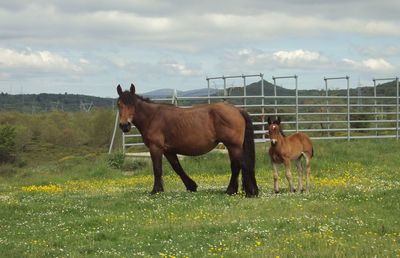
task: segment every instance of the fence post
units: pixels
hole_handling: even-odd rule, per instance
[[[247,100],[246,95],[247,97],[246,86],[246,76],[244,75],[242,75],[243,79],[243,84],[244,90],[243,89],[244,102],[244,108],[246,111],[247,107],[246,109],[247,105]]]
[[[327,82],[328,80],[325,76],[324,78],[325,84],[325,88],[326,104],[326,110],[327,116],[326,114],[327,126],[327,134],[329,138],[330,136],[330,124],[329,107],[328,90],[328,82]]]
[[[208,99],[208,104],[212,103],[211,102],[210,99],[210,80],[207,76],[206,81],[207,79],[208,91],[208,95],[207,93]]]
[[[265,140],[265,132],[264,134],[265,128],[265,106],[264,108],[265,103],[264,94],[264,84],[263,75],[264,74],[260,73],[261,83],[261,93],[262,99],[261,97],[262,113],[262,119],[261,117],[262,125],[262,132],[263,130],[262,138],[264,142]]]
[[[373,79],[374,89],[374,105],[375,121],[376,121],[375,124],[375,128],[378,128],[377,115],[377,98],[376,83],[376,79]],[[378,134],[378,130],[376,130],[375,133],[376,137]]]
[[[278,113],[277,110],[277,97],[276,99],[277,95],[276,82],[276,77],[273,76],[272,78],[274,82],[274,104],[275,116],[276,118]]]
[[[298,76],[296,75],[294,75],[295,81],[295,86],[296,102],[296,132],[300,131],[299,130],[299,104],[298,87]]]
[[[116,133],[118,122],[119,114],[119,110],[117,110],[115,121],[114,128],[111,141],[109,149],[109,152],[107,153],[111,154],[112,148],[114,144],[114,141]]]
[[[397,99],[396,104],[396,114],[397,112],[396,118],[397,122],[396,123],[396,139],[399,140],[399,79],[400,78],[396,77],[396,101]]]
[[[349,80],[349,76],[344,77],[346,78],[347,82],[347,130],[348,128],[347,136],[347,140],[350,141],[350,119],[351,121],[350,112],[350,91]]]
[[[226,80],[225,76],[222,76],[222,78],[224,83],[223,87],[224,85],[224,96],[228,96],[226,86]]]
[[[125,143],[126,145],[125,140],[125,134],[126,133],[122,132],[122,144],[123,154],[125,154]]]

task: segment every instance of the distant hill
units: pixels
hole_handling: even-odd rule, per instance
[[[94,107],[111,108],[116,105],[115,99],[109,98],[105,98],[75,94],[49,94],[45,93],[39,94],[21,94],[13,95],[2,93],[0,93],[0,111],[11,111],[34,112],[43,112],[56,110],[69,111],[73,111],[88,110]]]
[[[172,97],[174,93],[174,89],[170,89],[166,88],[165,89],[161,89],[148,92],[141,94],[142,96],[147,97],[151,99],[164,98],[170,98]],[[208,88],[203,88],[201,89],[190,90],[184,91],[177,91],[177,95],[180,97],[199,97],[208,96]],[[210,89],[210,95],[218,95],[219,91],[221,90],[214,89]]]
[[[169,98],[173,95],[174,89],[164,88],[166,89],[161,89],[148,92],[141,94],[142,96],[147,97],[152,99],[159,98]],[[178,95],[183,91],[177,91]]]
[[[116,98],[105,98],[75,94],[24,94],[12,95],[4,93],[0,93],[0,111],[44,112],[53,110],[72,111],[88,110],[92,108],[116,108]],[[396,81],[391,81],[377,86],[377,96],[396,96]],[[151,99],[162,98],[171,98],[174,91],[173,89],[161,89],[141,94]],[[183,91],[177,91],[178,96],[183,97],[203,97],[208,95],[208,88]],[[363,96],[373,96],[374,92],[373,87],[360,87],[350,90],[350,94],[354,96],[360,94]],[[246,95],[251,96],[260,95],[261,91],[261,81],[253,83],[246,86]],[[295,90],[277,86],[276,88],[278,96],[291,96],[295,95]],[[267,96],[274,96],[274,84],[264,80],[264,94]],[[319,90],[299,90],[299,95],[315,96],[324,94],[326,92]],[[243,87],[231,87],[227,89],[228,95],[235,96],[243,95]],[[223,96],[223,90],[221,89],[210,89],[210,96]],[[329,95],[346,95],[346,89],[339,90],[329,90]]]

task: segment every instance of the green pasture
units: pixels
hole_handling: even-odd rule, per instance
[[[118,164],[118,153],[110,157],[99,150],[87,149],[64,149],[50,146],[34,149],[25,154],[26,165],[0,165],[0,257],[7,257],[343,257],[400,257],[400,143],[395,140],[380,140],[338,141],[315,141],[315,157],[312,163],[312,186],[310,194],[288,193],[286,181],[282,167],[280,173],[281,194],[274,194],[271,166],[266,155],[266,145],[257,145],[257,155],[256,174],[260,190],[259,198],[245,198],[242,192],[232,197],[224,194],[230,174],[227,154],[213,153],[198,157],[182,159],[182,165],[199,186],[198,193],[186,192],[184,186],[178,177],[164,160],[165,184],[166,192],[149,196],[153,181],[151,165],[148,160],[126,160],[124,164]]]

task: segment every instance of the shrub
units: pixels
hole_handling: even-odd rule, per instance
[[[16,152],[16,134],[15,127],[8,125],[3,125],[5,126],[0,126],[0,163],[11,162],[15,160]]]
[[[142,169],[147,167],[148,165],[149,167],[149,160],[139,159],[126,159],[122,167],[123,170],[128,171],[134,171]]]
[[[3,177],[7,177],[15,175],[17,172],[16,167],[15,169],[14,165],[10,164],[4,164],[0,166],[0,176]]]
[[[112,168],[121,169],[123,167],[124,163],[125,157],[124,153],[120,152],[114,152],[108,156],[108,160],[107,161],[110,167],[111,166]]]
[[[94,112],[89,122],[91,127],[88,133],[91,145],[99,147],[104,147],[109,145],[111,137],[113,130],[115,115],[112,110],[99,109]]]

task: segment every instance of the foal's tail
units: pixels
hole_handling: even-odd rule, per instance
[[[245,133],[243,145],[242,171],[243,184],[247,197],[258,196],[258,192],[259,190],[256,182],[255,173],[255,153],[254,134],[254,130],[251,118],[247,112],[241,109],[241,113],[244,118],[246,123],[245,128]]]

